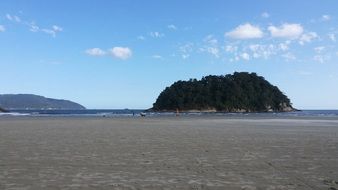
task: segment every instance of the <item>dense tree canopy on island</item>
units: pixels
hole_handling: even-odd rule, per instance
[[[212,75],[204,77],[200,80],[192,79],[188,81],[178,81],[171,85],[161,92],[153,106],[153,111],[172,111],[176,110],[185,111],[195,110],[204,111],[244,112],[255,112],[278,111],[293,111],[289,98],[280,91],[277,87],[272,85],[262,77],[255,73],[239,72],[222,76],[214,76]]]

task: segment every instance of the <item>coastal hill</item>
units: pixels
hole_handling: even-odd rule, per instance
[[[2,94],[4,95],[0,95],[0,107],[1,107],[6,110],[21,109],[57,109],[70,110],[74,110],[85,109],[85,107],[77,103],[67,100],[63,100],[48,98],[41,96],[29,94]]]
[[[6,112],[6,110],[0,107],[0,114],[2,112]]]
[[[230,74],[223,76],[214,76],[212,75],[204,77],[200,80],[195,79],[191,79],[188,81],[178,81],[166,88],[159,95],[151,110],[156,111],[173,111],[177,110],[182,111],[197,111],[214,112],[218,111],[223,112],[278,112],[295,111],[288,97],[281,92],[277,87],[271,84],[261,76],[259,76],[255,73],[241,72],[235,72],[234,74]]]

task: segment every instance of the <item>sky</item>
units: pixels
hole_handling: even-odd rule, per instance
[[[338,1],[332,0],[259,0],[211,0],[207,1],[197,0],[165,0],[161,1],[149,0],[145,1],[129,0],[57,0],[0,0],[0,67],[1,71],[0,94],[12,94],[25,93],[41,95],[53,98],[72,100],[92,109],[127,108],[151,108],[160,92],[177,80],[199,79],[204,76],[232,74],[234,72],[254,72],[264,77],[288,96],[295,107],[299,109],[338,109]]]

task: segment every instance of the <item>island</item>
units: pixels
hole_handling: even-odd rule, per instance
[[[0,95],[0,105],[3,109],[8,111],[13,110],[81,110],[85,109],[85,107],[77,103],[67,100],[57,99],[47,98],[43,96],[36,95],[30,94],[4,94]]]
[[[212,75],[204,77],[200,80],[195,79],[191,79],[187,81],[178,81],[163,90],[158,97],[151,110],[159,112],[175,111],[192,112],[190,111],[205,112],[282,112],[297,111],[292,106],[289,98],[275,86],[271,84],[261,76],[259,76],[255,73],[241,72],[234,72],[236,73],[219,76]]]

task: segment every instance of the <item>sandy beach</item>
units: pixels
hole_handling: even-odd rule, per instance
[[[67,189],[204,189],[227,189],[260,190],[295,189],[299,190],[320,189],[338,189],[338,120],[322,118],[233,118],[196,116],[188,117],[169,117],[121,118],[77,117],[0,117],[0,189],[8,190]]]

